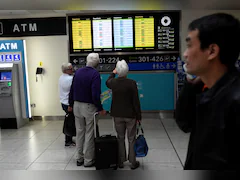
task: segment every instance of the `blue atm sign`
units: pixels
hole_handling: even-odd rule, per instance
[[[8,62],[6,63],[11,62],[20,62],[21,60],[21,53],[20,52],[18,53],[8,53],[0,54],[0,63],[4,62]]]
[[[0,62],[4,62],[5,61],[5,57],[2,53],[0,56]]]
[[[6,54],[5,57],[5,61],[8,62],[12,62],[13,61],[12,54]]]
[[[13,60],[16,61],[20,61],[20,54],[13,54]]]

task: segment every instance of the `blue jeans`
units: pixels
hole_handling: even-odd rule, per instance
[[[72,143],[72,137],[70,136],[65,135],[65,143]],[[63,111],[64,110],[67,115],[68,112],[68,105],[62,104],[61,103],[62,107]]]

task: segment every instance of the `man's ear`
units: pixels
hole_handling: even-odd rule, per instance
[[[208,46],[210,47],[208,49],[209,53],[209,58],[207,59],[211,60],[214,59],[218,56],[219,56],[220,49],[218,45],[216,44],[212,44]]]

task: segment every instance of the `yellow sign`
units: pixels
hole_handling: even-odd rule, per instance
[[[135,18],[135,46],[139,48],[140,47],[154,47],[154,18],[152,17],[144,17],[138,16],[136,17]]]
[[[72,27],[73,45],[73,49],[90,49],[92,48],[92,44],[91,27],[91,21],[90,19],[82,20],[78,19],[74,19],[72,22]]]
[[[43,65],[43,62],[41,62],[39,63],[40,67]]]

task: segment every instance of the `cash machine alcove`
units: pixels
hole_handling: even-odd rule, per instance
[[[25,109],[24,99],[26,98],[24,94],[23,85],[21,81],[20,75],[21,70],[20,69],[19,64],[9,63],[2,63],[4,64],[0,64],[0,103],[1,101],[0,110],[0,125],[2,129],[16,129],[21,127],[29,121],[28,119],[24,117],[23,113]]]

